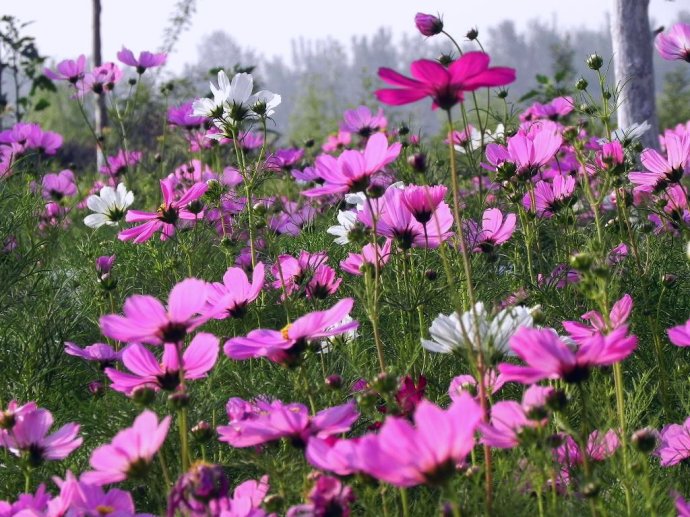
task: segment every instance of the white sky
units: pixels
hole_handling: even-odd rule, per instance
[[[204,35],[219,29],[227,31],[243,46],[268,56],[278,55],[290,59],[291,40],[301,36],[307,39],[331,37],[347,43],[352,35],[373,34],[380,26],[391,27],[395,34],[414,31],[413,16],[418,11],[443,14],[447,30],[461,39],[470,27],[487,28],[505,19],[512,19],[521,29],[532,17],[555,23],[565,29],[583,26],[599,28],[605,25],[611,0],[305,0],[197,0],[197,9],[190,29],[183,34],[168,62],[168,69],[173,72],[181,71],[185,63],[196,62],[197,46]],[[91,0],[0,0],[0,13],[17,16],[21,21],[35,21],[26,32],[36,37],[40,52],[56,59],[72,58],[82,53],[89,55],[91,46]],[[102,0],[103,60],[115,60],[115,54],[124,43],[136,53],[142,50],[155,50],[159,45],[175,0]],[[690,0],[650,0],[650,14],[655,23],[668,25],[682,9],[690,10]]]

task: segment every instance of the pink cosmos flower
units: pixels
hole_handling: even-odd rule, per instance
[[[655,45],[657,50],[663,59],[668,60],[684,60],[690,62],[690,25],[683,23],[675,23],[667,33],[662,32],[658,34],[655,41]]]
[[[57,64],[56,71],[54,71],[48,68],[44,68],[44,74],[50,79],[56,81],[67,81],[73,84],[75,84],[84,77],[86,62],[86,56],[82,54],[75,60],[64,60]]]
[[[192,101],[188,101],[178,106],[173,106],[169,107],[167,117],[168,123],[174,126],[181,127],[189,131],[202,128],[208,119],[202,116],[196,116],[193,114]]]
[[[521,128],[519,132],[508,140],[507,147],[494,143],[487,144],[486,157],[490,165],[495,169],[505,162],[515,163],[517,174],[527,177],[537,176],[541,167],[551,161],[562,145],[563,140],[558,126],[554,123],[546,121],[532,124],[527,128]]]
[[[373,267],[378,260],[378,266],[380,270],[390,260],[391,252],[391,245],[392,241],[387,238],[383,246],[368,244],[364,246],[361,254],[349,253],[347,258],[340,262],[341,270],[353,275],[358,276],[363,276],[363,267],[367,264]]]
[[[42,179],[42,194],[44,199],[59,201],[66,197],[71,197],[77,194],[77,188],[73,171],[66,169],[56,173],[45,174]]]
[[[342,484],[340,480],[330,476],[318,475],[315,483],[308,495],[309,503],[291,507],[286,514],[286,517],[335,516],[349,517],[351,514],[350,506],[356,499],[354,492],[351,488]]]
[[[603,434],[596,429],[589,435],[587,443],[586,452],[587,456],[592,460],[597,461],[602,461],[613,455],[620,445],[620,442],[617,434],[614,430],[610,430]],[[564,467],[572,468],[583,463],[582,449],[569,434],[565,439],[564,443],[553,451],[554,458]]]
[[[412,63],[411,72],[414,79],[402,75],[389,68],[379,68],[378,75],[382,80],[399,88],[377,90],[375,93],[380,102],[392,105],[402,105],[415,102],[427,96],[433,99],[432,109],[448,110],[463,100],[465,91],[474,91],[481,87],[491,87],[507,85],[515,80],[515,69],[500,67],[489,68],[489,55],[482,52],[467,52],[446,68],[436,61],[422,59]]]
[[[99,168],[99,173],[104,175],[109,176],[113,179],[117,179],[137,165],[142,160],[142,153],[138,151],[127,151],[120,149],[115,155],[109,156],[104,165]]]
[[[330,153],[338,150],[348,146],[351,142],[351,133],[344,131],[340,130],[336,135],[331,135],[327,136],[326,140],[321,149],[325,153]]]
[[[425,225],[431,220],[432,216],[444,199],[447,189],[444,185],[420,186],[414,185],[410,185],[403,190],[402,200],[417,222]]]
[[[292,403],[286,404],[277,400],[270,403],[259,402],[253,412],[242,414],[240,418],[231,419],[228,426],[219,426],[217,430],[220,436],[220,440],[229,444],[234,447],[246,447],[259,445],[283,438],[288,438],[294,446],[305,447],[310,436],[316,436],[320,438],[347,432],[359,416],[354,402],[350,402],[323,410],[310,417],[308,407],[298,403]]]
[[[252,274],[252,281],[250,285],[247,275],[241,268],[235,267],[229,268],[224,275],[222,283],[218,282],[209,285],[208,292],[207,306],[215,313],[214,319],[241,318],[246,314],[248,305],[258,297],[264,285],[265,275],[263,263],[259,262],[256,265]],[[217,311],[222,307],[223,311]]]
[[[421,34],[428,37],[436,35],[442,32],[444,25],[442,19],[438,16],[418,12],[415,16],[415,25]]]
[[[35,402],[31,402],[21,405],[15,400],[13,400],[8,403],[7,409],[4,410],[0,410],[0,446],[5,446],[7,433],[16,423],[18,418],[38,409]]]
[[[119,61],[129,66],[135,67],[139,75],[143,74],[148,68],[163,66],[166,62],[167,58],[167,53],[153,53],[146,51],[140,52],[139,57],[135,58],[133,52],[123,46],[121,50],[116,54]]]
[[[53,423],[52,413],[45,409],[38,408],[32,411],[19,412],[15,413],[15,422],[11,429],[4,438],[4,446],[17,456],[26,454],[29,462],[34,467],[39,466],[44,460],[62,460],[82,444],[83,439],[77,436],[80,426],[74,423],[66,424],[55,432],[49,435],[49,430]]]
[[[690,319],[687,322],[681,325],[675,326],[667,330],[668,337],[672,344],[681,347],[685,347],[690,346]]]
[[[457,401],[463,393],[468,393],[473,396],[478,395],[479,388],[477,379],[474,376],[467,374],[454,377],[449,384],[448,393],[452,401]],[[505,383],[504,379],[501,375],[497,374],[496,370],[490,368],[484,371],[484,384],[487,391],[492,394],[496,393],[502,388]]]
[[[352,474],[361,470],[362,463],[360,459],[358,446],[359,442],[359,438],[351,439],[340,439],[335,436],[331,436],[323,438],[313,436],[309,438],[305,454],[307,461],[313,466],[321,470],[335,473],[342,476],[346,476]]]
[[[407,487],[422,484],[441,484],[454,473],[457,464],[463,462],[474,446],[474,433],[482,418],[482,410],[469,394],[464,394],[445,411],[427,400],[419,403],[414,415],[414,426],[406,419],[398,417],[387,417],[378,435],[368,435],[362,438],[358,445],[363,471],[373,477],[396,486]]]
[[[562,379],[572,384],[586,380],[589,376],[590,368],[594,366],[608,366],[625,359],[633,352],[637,345],[637,337],[627,335],[627,325],[623,325],[606,335],[596,334],[582,344],[574,351],[551,329],[520,328],[511,338],[510,345],[515,354],[528,364],[528,366],[520,366],[503,363],[498,366],[499,372],[504,376],[506,381],[513,381],[525,384],[531,384],[544,379]]]
[[[329,259],[325,252],[311,253],[302,250],[298,258],[287,255],[280,255],[277,261],[271,268],[271,272],[275,280],[272,284],[273,288],[284,290],[281,299],[294,294],[302,294],[308,298],[324,298],[336,292],[343,279],[337,277],[336,272],[325,262]]]
[[[575,200],[573,196],[576,186],[576,182],[574,176],[568,176],[558,175],[550,182],[541,180],[536,183],[534,191],[534,196],[535,206],[533,206],[531,197],[529,193],[525,194],[522,201],[525,208],[536,213],[539,217],[550,218],[562,208],[571,205]]]
[[[589,322],[590,326],[574,321],[564,321],[563,326],[573,340],[580,344],[584,343],[590,338],[599,333],[603,333],[607,332],[607,325],[602,315],[597,311],[589,311],[580,317]],[[633,299],[629,294],[625,294],[622,298],[615,303],[612,308],[609,315],[610,329],[614,330],[624,325],[626,325],[633,308]]]
[[[48,505],[51,501],[51,496],[47,492],[44,484],[40,484],[38,488],[34,494],[28,493],[20,494],[15,502],[11,504],[5,501],[0,501],[0,514],[4,517],[32,517],[45,515],[49,509]]]
[[[372,214],[369,206],[365,205],[363,211],[359,213],[360,220],[366,225],[371,227],[375,217],[377,234],[394,240],[403,249],[414,247],[425,248],[435,248],[452,235],[450,229],[453,223],[453,219],[449,206],[441,200],[431,213],[427,223],[420,223],[405,201],[405,192],[396,188],[389,188],[376,205],[379,213]],[[424,202],[416,211],[417,217],[426,218],[427,210],[432,207]]]
[[[131,477],[137,477],[143,474],[164,442],[170,425],[170,416],[163,418],[159,424],[157,415],[151,411],[145,409],[135,420],[132,426],[118,432],[110,444],[103,445],[95,449],[91,455],[89,463],[94,470],[88,471],[82,474],[81,481],[90,484],[101,486],[106,484],[119,482]]]
[[[467,220],[466,237],[469,244],[475,253],[493,253],[496,247],[508,241],[511,237],[515,230],[516,222],[516,216],[513,212],[508,214],[504,217],[503,213],[498,208],[491,208],[484,211],[482,221],[482,225],[481,230],[478,224],[472,220]]]
[[[316,169],[320,177],[324,180],[324,184],[301,192],[308,197],[318,197],[328,195],[350,193],[365,191],[370,184],[375,174],[379,172],[387,165],[397,158],[402,148],[400,143],[395,143],[388,147],[388,139],[383,133],[377,133],[370,137],[363,152],[356,150],[346,150],[337,158],[324,154],[316,158]]]
[[[82,97],[89,91],[101,96],[104,92],[113,90],[116,84],[122,77],[122,73],[118,66],[112,62],[107,62],[95,68],[90,72],[86,73],[83,78],[76,83],[77,95]]]
[[[137,343],[131,345],[122,353],[122,360],[125,367],[133,373],[129,373],[111,368],[106,368],[105,372],[112,383],[110,387],[129,396],[139,388],[146,387],[157,391],[161,389],[168,391],[176,391],[182,379],[193,380],[205,378],[216,362],[219,350],[219,342],[218,338],[208,333],[199,333],[192,340],[180,359],[177,345],[168,343],[164,344],[163,360],[159,363],[155,355],[143,346]]]
[[[148,295],[135,295],[128,297],[123,306],[124,316],[113,314],[105,315],[100,318],[101,331],[106,336],[124,342],[138,342],[159,345],[165,343],[181,343],[187,334],[213,317],[212,311],[206,310],[207,288],[206,282],[193,278],[188,278],[174,286],[169,295],[167,308],[157,299]]]
[[[661,465],[665,467],[673,466],[690,457],[690,417],[682,424],[670,424],[662,428],[660,436],[660,443],[654,454],[661,459]]]
[[[117,489],[112,489],[106,492],[99,486],[78,481],[69,470],[64,480],[53,478],[60,488],[60,494],[49,503],[49,515],[77,515],[81,516],[94,515],[103,515],[106,511],[108,515],[115,515],[123,517],[135,517],[139,515],[144,517],[148,514],[136,514],[132,495],[128,492]]]
[[[677,517],[690,517],[690,503],[684,499],[681,495],[676,493],[672,493],[675,499],[675,508],[677,513]]]
[[[201,198],[209,187],[206,183],[196,183],[176,200],[173,188],[172,182],[168,179],[160,181],[163,198],[163,202],[156,212],[147,212],[136,210],[128,210],[126,217],[126,222],[143,222],[143,224],[119,232],[118,238],[124,241],[131,240],[138,244],[146,241],[152,237],[157,231],[161,232],[160,240],[166,240],[174,235],[176,226],[180,220],[197,220],[201,215],[191,212],[188,208],[189,204]]]
[[[103,343],[95,343],[82,349],[72,342],[65,342],[65,353],[72,356],[79,357],[87,361],[98,362],[101,368],[105,368],[112,365],[121,359],[122,352],[116,352],[110,345]]]
[[[640,156],[641,162],[649,172],[629,172],[628,177],[638,191],[658,193],[666,188],[669,184],[679,183],[684,175],[689,164],[690,156],[690,135],[679,136],[674,134],[669,134],[665,140],[667,151],[667,159],[653,149],[645,149]]]
[[[274,362],[290,365],[294,364],[299,360],[302,353],[311,341],[317,341],[323,338],[340,335],[358,328],[358,321],[352,321],[341,323],[349,314],[355,301],[351,298],[345,298],[337,303],[330,309],[307,314],[299,318],[281,330],[258,329],[252,331],[245,337],[238,337],[228,340],[224,346],[225,354],[233,360],[242,360],[258,357],[265,357]]]
[[[354,109],[345,111],[343,115],[344,122],[341,125],[341,131],[358,134],[365,139],[376,133],[385,130],[387,125],[387,121],[381,108],[374,115],[368,106],[360,106]]]
[[[573,111],[574,107],[574,102],[571,96],[564,97],[557,97],[547,104],[543,104],[536,102],[529,108],[519,116],[521,121],[531,121],[537,119],[547,119],[553,121],[555,121],[567,115]]]

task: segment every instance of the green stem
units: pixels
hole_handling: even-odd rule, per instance
[[[409,509],[407,492],[406,488],[402,487],[399,490],[401,502],[402,509],[402,513],[403,517],[409,517]]]

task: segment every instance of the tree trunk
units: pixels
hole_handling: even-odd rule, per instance
[[[653,36],[650,29],[648,14],[649,0],[613,0],[613,15],[611,19],[611,32],[616,83],[621,88],[617,113],[619,128],[626,128],[635,123],[649,122],[651,129],[641,137],[641,142],[646,147],[658,148],[658,122],[656,114],[653,60]]]
[[[93,10],[93,16],[92,21],[93,27],[93,43],[92,41],[93,63],[94,67],[102,65],[101,46],[101,25],[100,21],[101,15],[101,0],[92,0]],[[104,94],[97,95],[94,111],[94,123],[95,131],[99,138],[102,136],[104,127],[107,125],[107,113]],[[104,157],[98,144],[96,148],[97,165],[100,169],[104,162]]]

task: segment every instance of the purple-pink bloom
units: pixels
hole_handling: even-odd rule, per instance
[[[364,246],[361,253],[349,253],[347,258],[341,261],[340,265],[342,270],[350,274],[357,276],[362,276],[364,272],[363,267],[368,264],[373,268],[378,263],[379,271],[390,260],[391,252],[391,245],[392,241],[387,238],[383,246],[375,245],[370,243]]]
[[[48,68],[44,68],[44,75],[52,80],[59,81],[67,81],[73,84],[75,84],[84,77],[86,62],[86,56],[82,54],[75,60],[67,59],[58,63],[55,71]]]
[[[660,32],[657,36],[655,42],[656,48],[662,58],[666,60],[682,60],[690,62],[690,25],[680,22],[673,25],[667,33]]]
[[[383,133],[377,133],[370,137],[363,152],[356,150],[346,150],[337,158],[326,154],[318,156],[315,164],[317,173],[324,180],[324,184],[301,192],[308,197],[318,197],[327,195],[351,193],[365,191],[369,186],[377,173],[399,156],[402,147],[400,143],[395,143],[389,146],[387,138]]]
[[[515,163],[517,174],[526,177],[531,177],[537,175],[542,167],[552,160],[560,148],[563,141],[557,124],[549,121],[542,121],[532,124],[526,128],[521,128],[518,133],[510,138],[506,147],[499,144],[491,143],[487,145],[486,156],[490,165],[495,169],[505,162]]]
[[[128,478],[142,476],[165,440],[170,424],[170,416],[163,418],[159,423],[157,415],[149,410],[144,410],[135,420],[132,426],[118,432],[110,443],[96,448],[91,455],[89,462],[93,470],[83,473],[80,479],[83,482],[100,486],[111,483],[123,481]]]
[[[168,112],[167,119],[170,124],[176,126],[189,130],[199,129],[204,126],[208,119],[202,116],[196,116],[193,114],[192,101],[188,101],[178,106],[172,106],[168,108]]]
[[[66,169],[56,173],[50,173],[43,176],[42,181],[42,195],[44,199],[58,201],[62,200],[65,197],[71,197],[77,194],[77,188],[73,172],[70,170]]]
[[[660,434],[660,442],[658,447],[654,454],[660,458],[662,466],[667,467],[673,466],[690,457],[690,417],[682,424],[670,424],[663,427]]]
[[[402,105],[412,103],[430,95],[433,100],[432,109],[448,110],[464,99],[464,92],[476,90],[481,87],[491,87],[507,85],[515,80],[515,69],[503,67],[489,67],[490,56],[482,52],[467,52],[446,67],[435,61],[423,59],[415,61],[410,65],[413,78],[406,77],[389,68],[379,68],[378,75],[382,80],[400,88],[390,89],[379,89],[375,93],[379,101],[391,105]]]
[[[513,381],[525,384],[531,384],[544,379],[562,379],[571,384],[587,380],[592,366],[608,366],[623,360],[629,356],[637,346],[637,337],[627,335],[627,325],[623,325],[604,336],[598,333],[585,341],[574,351],[551,329],[520,328],[511,338],[510,345],[512,349],[528,366],[521,366],[503,363],[498,366],[499,372],[504,376],[506,381]]]
[[[359,416],[354,401],[322,410],[311,417],[306,406],[299,403],[292,403],[286,404],[277,400],[270,403],[263,401],[256,402],[256,408],[249,403],[250,411],[237,414],[237,418],[231,418],[228,426],[219,426],[217,430],[220,436],[220,440],[229,444],[234,447],[246,447],[259,445],[283,438],[288,438],[294,446],[303,448],[311,436],[322,438],[342,433],[347,432]]]
[[[119,61],[125,64],[136,68],[138,74],[142,74],[149,68],[158,67],[164,65],[167,59],[167,54],[163,52],[161,53],[152,53],[148,51],[144,51],[140,52],[139,57],[135,58],[133,52],[123,46],[121,50],[116,54]]]
[[[223,283],[215,282],[209,285],[207,305],[215,314],[214,319],[241,318],[246,314],[248,304],[258,297],[264,285],[265,276],[263,263],[258,262],[252,273],[252,282],[250,283],[244,270],[238,267],[230,267],[223,276]]]
[[[305,453],[306,460],[313,466],[321,470],[333,472],[339,475],[344,476],[349,475],[361,470],[361,462],[359,459],[358,438],[352,439],[340,439],[335,436],[331,436],[323,438],[312,436],[309,439]]]
[[[675,134],[670,134],[665,138],[667,153],[667,159],[653,149],[645,149],[640,156],[640,160],[648,172],[629,172],[628,177],[635,186],[635,191],[659,193],[669,186],[680,182],[690,164],[690,135],[679,136]]]
[[[76,83],[77,95],[84,96],[89,90],[98,95],[104,94],[104,92],[113,90],[116,84],[122,77],[122,73],[118,66],[112,62],[108,62],[95,68],[90,72],[86,73],[83,78]]]
[[[602,461],[613,455],[620,445],[618,435],[614,430],[610,430],[603,434],[599,431],[595,429],[589,436],[587,441],[586,450],[587,457],[595,461]],[[569,434],[566,436],[563,444],[553,450],[554,459],[564,467],[571,468],[582,464],[583,460],[582,449]]]
[[[3,445],[18,457],[25,453],[29,462],[34,468],[39,465],[45,460],[62,460],[82,444],[83,439],[77,436],[80,426],[75,423],[66,424],[52,434],[48,434],[53,422],[53,415],[46,409],[39,408],[33,410],[15,414],[15,423],[5,436]]]
[[[474,446],[474,433],[482,418],[482,411],[479,405],[469,394],[465,393],[445,411],[431,402],[424,400],[417,406],[414,415],[414,426],[405,418],[388,416],[377,435],[368,435],[362,438],[358,445],[363,471],[376,479],[401,487],[406,487],[424,484],[436,485],[444,483],[455,471],[457,464],[463,462]]]
[[[139,388],[146,387],[157,391],[161,389],[169,391],[175,391],[183,380],[193,380],[205,378],[216,362],[219,350],[219,339],[213,335],[208,333],[199,333],[193,339],[180,358],[177,344],[165,343],[162,359],[160,364],[155,355],[145,347],[137,343],[129,345],[122,355],[122,361],[124,365],[131,373],[110,368],[106,368],[105,373],[111,381],[112,388],[129,396]]]
[[[581,318],[589,322],[590,326],[574,321],[564,321],[563,326],[573,340],[580,344],[582,344],[597,333],[606,333],[608,329],[614,330],[624,325],[626,325],[633,308],[633,299],[629,294],[625,294],[622,298],[615,303],[612,308],[609,315],[609,325],[607,325],[602,315],[597,311],[590,311],[582,315]]]
[[[238,337],[228,340],[224,346],[225,354],[233,360],[242,360],[259,357],[265,357],[274,362],[290,365],[294,364],[300,360],[302,354],[311,341],[338,335],[354,330],[359,326],[357,321],[343,322],[352,309],[355,301],[351,298],[345,298],[328,310],[309,313],[297,319],[280,330],[259,329],[251,331],[246,337]]]
[[[475,221],[471,220],[467,220],[466,231],[466,237],[469,244],[475,253],[493,253],[496,247],[508,241],[511,237],[515,230],[516,222],[516,214],[510,213],[505,215],[497,208],[491,208],[484,211],[483,215],[481,229]]]
[[[119,233],[118,238],[124,241],[131,240],[138,244],[146,241],[152,237],[157,231],[161,232],[160,240],[166,240],[174,235],[176,226],[180,220],[199,220],[200,214],[191,212],[188,208],[189,204],[201,198],[209,187],[206,183],[197,183],[192,186],[176,200],[173,186],[170,179],[160,181],[163,198],[163,202],[156,212],[147,212],[136,210],[128,210],[126,217],[126,222],[143,222],[143,224],[123,230]]]
[[[554,177],[552,182],[541,180],[536,183],[533,194],[534,200],[534,205],[532,202],[532,197],[529,192],[525,194],[522,201],[525,208],[534,212],[540,217],[549,218],[563,207],[570,206],[575,200],[573,196],[576,184],[575,177],[567,175],[559,175]]]
[[[126,173],[138,164],[142,158],[142,153],[138,151],[125,151],[124,149],[120,149],[116,154],[107,158],[104,165],[99,168],[99,173],[115,179]]]
[[[271,274],[275,279],[271,286],[284,291],[281,299],[294,294],[302,294],[308,298],[324,298],[336,292],[343,279],[337,277],[336,272],[325,262],[329,259],[325,252],[310,253],[306,251],[301,251],[299,257],[295,258],[289,255],[280,255],[275,263],[271,268]]]
[[[87,361],[98,362],[100,367],[103,368],[110,366],[121,359],[122,352],[116,352],[110,345],[103,343],[97,343],[81,348],[72,342],[65,342],[65,352],[66,354],[81,358]]]
[[[353,490],[349,487],[344,485],[336,478],[323,475],[317,475],[316,482],[308,495],[309,503],[291,507],[286,514],[286,517],[326,517],[333,516],[348,517],[351,515],[350,506],[356,499]]]
[[[134,295],[127,298],[123,307],[124,315],[111,314],[100,317],[101,332],[106,336],[124,342],[138,342],[159,345],[165,343],[181,343],[187,334],[201,325],[213,316],[212,312],[206,310],[207,291],[208,287],[205,281],[189,278],[173,286],[169,296],[167,309],[158,299],[148,295]]]
[[[442,32],[444,25],[442,19],[438,16],[418,12],[415,16],[415,25],[421,34],[428,37],[436,35]]]
[[[357,134],[364,138],[368,138],[372,135],[385,129],[387,125],[387,121],[381,108],[374,115],[368,106],[360,106],[354,109],[345,111],[343,115],[344,120],[340,127],[342,131]]]

